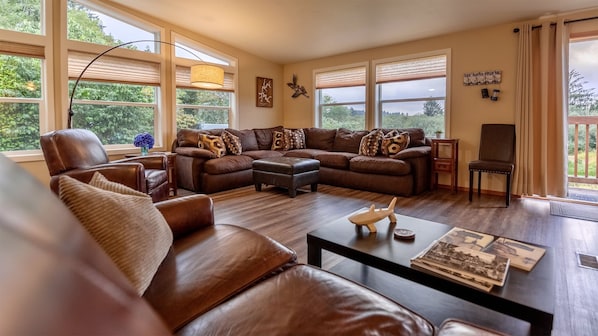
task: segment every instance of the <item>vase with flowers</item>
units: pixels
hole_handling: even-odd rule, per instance
[[[134,139],[134,146],[136,147],[140,147],[142,156],[148,155],[149,151],[149,149],[153,148],[154,143],[154,139],[152,135],[148,132],[144,132],[144,133],[137,134]]]

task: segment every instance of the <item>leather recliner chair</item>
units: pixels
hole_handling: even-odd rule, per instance
[[[169,195],[169,189],[167,169],[167,157],[163,155],[142,156],[117,160],[111,162],[102,144],[97,135],[87,129],[63,129],[46,133],[40,137],[40,143],[51,178],[50,187],[58,195],[59,187],[58,183],[60,175],[66,174],[87,184],[96,171],[101,173],[109,180],[123,184],[151,196],[154,202],[167,199]]]

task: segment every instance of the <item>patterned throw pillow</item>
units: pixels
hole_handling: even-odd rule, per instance
[[[240,155],[242,152],[242,146],[241,141],[239,137],[227,131],[224,131],[221,136],[222,139],[228,152],[234,155]]]
[[[219,158],[226,155],[226,147],[222,138],[222,137],[216,135],[200,134],[199,137],[200,141],[198,142],[202,143],[203,148],[210,151],[215,154],[216,157]]]
[[[288,150],[289,148],[288,144],[285,140],[285,132],[283,131],[273,131],[273,137],[271,150]]]
[[[378,130],[374,130],[362,138],[360,142],[360,145],[358,154],[368,156],[376,156],[378,153],[380,147],[380,143],[384,135],[382,131]]]
[[[156,208],[148,195],[141,193],[121,184],[109,181],[102,175],[96,172],[88,185],[66,175],[60,177],[60,186],[59,197],[131,282],[137,290],[138,294],[142,295],[150,284],[157,270],[169,251],[173,241],[173,235],[165,219]]]
[[[298,129],[294,130],[288,129],[284,129],[284,135],[285,141],[287,144],[289,148],[287,149],[302,149],[306,148],[306,141],[305,134],[303,130],[304,129]]]
[[[408,132],[399,133],[396,129],[384,135],[382,139],[381,150],[382,154],[389,157],[397,154],[409,146],[410,137]]]

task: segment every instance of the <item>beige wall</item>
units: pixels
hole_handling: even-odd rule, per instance
[[[292,99],[290,89],[284,91],[284,125],[288,127],[311,127],[314,123],[313,72],[317,69],[362,62],[445,49],[451,49],[450,77],[450,128],[446,133],[451,137],[460,139],[459,164],[459,186],[468,187],[468,172],[467,163],[477,157],[480,128],[482,123],[514,123],[515,89],[515,76],[517,53],[517,34],[513,33],[514,23],[468,31],[422,40],[355,52],[288,65],[284,66],[284,78],[289,81],[293,74],[297,74],[299,84],[304,85],[311,94],[309,99],[302,97]],[[497,85],[477,86],[466,86],[462,85],[464,72],[502,70],[502,83]],[[504,176],[493,176],[488,180],[484,174],[482,189],[504,191]],[[496,102],[481,98],[480,89],[484,87],[501,89],[500,99]],[[449,177],[443,176],[439,182],[449,184]]]

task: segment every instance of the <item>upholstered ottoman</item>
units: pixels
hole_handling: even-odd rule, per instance
[[[253,171],[253,178],[256,191],[261,191],[261,184],[271,185],[288,188],[289,196],[295,197],[297,188],[311,183],[311,191],[317,191],[317,185],[319,177],[319,170],[320,164],[318,160],[313,159],[289,157],[277,157],[275,158],[266,158],[253,161],[252,165]]]

